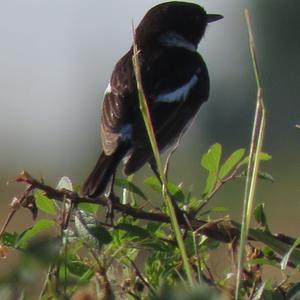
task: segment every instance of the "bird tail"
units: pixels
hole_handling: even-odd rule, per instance
[[[121,147],[111,155],[106,155],[103,151],[101,154],[93,170],[83,185],[81,189],[81,194],[85,196],[96,197],[104,193],[107,186],[112,176],[115,172],[118,165],[129,149],[126,147]]]

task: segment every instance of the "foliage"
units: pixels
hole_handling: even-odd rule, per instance
[[[43,190],[43,186],[27,195],[48,218],[38,218],[32,226],[21,233],[4,232],[1,236],[2,257],[10,254],[12,248],[21,253],[20,263],[10,273],[2,275],[0,290],[27,299],[34,297],[40,288],[39,299],[62,299],[69,298],[84,291],[83,287],[88,286],[88,292],[97,299],[196,299],[205,295],[205,299],[223,299],[233,294],[234,286],[231,280],[235,264],[233,260],[227,267],[223,277],[214,277],[210,266],[213,252],[221,247],[222,241],[206,235],[192,225],[195,220],[202,220],[206,226],[210,226],[215,222],[222,222],[226,219],[227,207],[205,208],[209,203],[227,183],[236,180],[243,180],[248,159],[245,149],[238,149],[227,158],[223,158],[221,144],[213,144],[200,160],[201,165],[207,172],[207,179],[200,196],[195,194],[190,190],[185,192],[181,185],[168,181],[168,189],[170,196],[191,223],[182,231],[188,258],[198,287],[191,289],[186,286],[186,279],[181,256],[170,222],[145,221],[126,214],[116,215],[112,223],[108,220],[102,221],[97,211],[101,211],[99,205],[90,203],[72,204],[73,187],[70,178],[63,177],[57,187],[57,191],[69,193],[69,199],[53,199]],[[249,241],[247,253],[247,267],[243,272],[241,296],[253,299],[284,299],[282,295],[297,295],[299,286],[288,281],[274,288],[270,282],[262,277],[262,271],[265,266],[285,270],[288,266],[297,271],[297,255],[299,240],[289,243],[283,248],[279,249],[280,242],[271,234],[263,204],[259,204],[254,211],[254,216],[259,228],[250,230],[250,237],[267,243],[264,248],[258,248]],[[137,187],[132,178],[124,179],[117,179],[117,185],[127,191],[127,204],[138,210],[147,205],[152,205],[143,187]],[[144,185],[150,187],[157,197],[161,197],[161,182],[155,177],[149,177],[144,180]],[[32,284],[37,280],[41,270],[47,270],[43,284],[32,289]],[[262,152],[259,157],[262,162],[270,160],[271,156]],[[233,239],[230,249],[231,257],[235,257],[236,245]],[[162,201],[161,207],[154,208],[157,212],[166,213],[166,207]],[[261,171],[262,179],[270,180],[271,175]],[[239,229],[239,224],[232,221],[233,226]],[[214,216],[222,216],[214,222]]]

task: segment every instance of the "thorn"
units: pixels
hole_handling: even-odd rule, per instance
[[[13,180],[10,182],[24,182],[29,183],[29,184],[33,182],[33,178],[29,175],[29,173],[24,170],[22,170],[18,176]]]

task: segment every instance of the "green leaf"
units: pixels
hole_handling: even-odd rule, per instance
[[[288,291],[286,297],[286,299],[295,300],[299,299],[300,297],[300,283],[298,282],[294,284]]]
[[[280,264],[281,265],[281,269],[284,270],[285,270],[290,259],[290,257],[294,251],[296,251],[297,246],[300,244],[300,237],[298,238],[297,238],[293,245],[289,250],[283,257]]]
[[[229,211],[229,209],[225,207],[215,207],[210,209],[206,211],[205,211],[198,215],[202,216],[213,213],[224,213]]]
[[[89,283],[91,278],[92,278],[95,272],[93,269],[88,269],[79,279],[79,281],[78,286]]]
[[[274,179],[272,175],[268,173],[263,171],[259,171],[258,174],[258,178],[263,180],[267,180],[273,183],[274,181]]]
[[[44,192],[40,190],[37,190],[34,195],[36,204],[39,209],[48,214],[55,215],[57,212],[54,202],[54,200],[50,199],[49,198],[45,196]]]
[[[275,258],[275,253],[272,249],[268,247],[264,247],[262,250],[265,257],[269,258],[267,259],[271,259]]]
[[[274,179],[272,175],[266,172],[262,171],[258,171],[258,178],[260,179],[269,181],[273,183],[274,181]],[[242,178],[242,177],[246,177],[247,176],[247,172],[245,169],[244,171],[240,173],[237,177]]]
[[[184,194],[179,186],[174,183],[170,182],[168,182],[168,190],[171,196],[177,201],[182,203],[182,201],[183,203],[185,198]],[[161,184],[157,177],[153,176],[149,177],[144,180],[144,183],[151,187],[154,191],[159,192],[161,192],[162,189]]]
[[[203,201],[203,199],[198,199],[197,197],[193,196],[190,195],[188,201],[188,206],[190,210],[193,210],[199,208],[199,207]]]
[[[262,161],[267,161],[272,159],[272,156],[270,154],[263,152],[262,151],[259,155],[259,160]],[[249,156],[245,157],[239,164],[241,166],[245,164],[248,164],[249,160]]]
[[[207,177],[205,186],[204,191],[202,194],[202,196],[205,200],[208,196],[209,198],[209,194],[213,191],[214,186],[215,187],[217,180],[217,175],[216,177],[213,173],[209,173],[208,177]]]
[[[16,242],[15,247],[18,248],[26,248],[30,239],[34,237],[41,232],[52,227],[56,225],[55,221],[48,219],[42,219],[38,221],[32,226],[32,227],[26,230],[21,234],[19,238]]]
[[[217,213],[222,213],[227,212],[229,211],[228,207],[215,207],[209,210],[212,212]]]
[[[67,267],[72,274],[76,276],[81,277],[86,274],[86,272],[90,271],[91,269],[86,265],[81,262],[77,261],[72,261],[67,263]]]
[[[264,292],[263,293],[263,297],[259,299],[270,300],[284,300],[289,299],[291,298],[286,298],[286,295],[280,291],[274,289],[274,283],[272,280],[268,279],[265,282]]]
[[[260,204],[255,208],[254,213],[255,220],[259,223],[259,225],[264,227],[267,226],[267,220],[264,210],[264,204],[262,204],[264,203]]]
[[[270,248],[275,252],[282,256],[286,254],[291,249],[290,245],[283,242],[279,240],[271,234],[269,232],[263,231],[259,229],[251,229],[250,227],[249,232],[249,236],[257,241],[259,241],[263,243]],[[293,248],[294,248],[291,252],[290,257],[287,259],[296,265],[300,264],[300,250],[296,248],[292,247]],[[237,228],[240,229],[242,225],[234,221],[232,221],[232,225]],[[299,240],[297,239],[296,243]]]
[[[216,143],[217,144],[212,145],[208,152],[203,155],[201,160],[201,164],[209,173],[206,181],[206,185],[204,190],[204,194],[209,194],[213,189],[217,181],[218,177],[219,165],[221,157],[222,151],[222,147],[220,144]]]
[[[218,171],[221,156],[222,152],[222,147],[220,144],[216,143],[217,144],[212,145],[208,151],[208,152],[204,154],[201,160],[201,164],[204,168],[210,172],[216,172],[217,169]]]
[[[223,179],[240,161],[244,155],[245,154],[245,150],[244,147],[233,152],[225,162],[220,169],[219,176],[220,179]]]
[[[259,258],[251,259],[247,260],[248,265],[249,264],[256,265],[260,265],[262,266],[267,265],[274,266],[274,267],[278,266],[278,264],[275,260],[271,260],[261,257],[263,258]]]
[[[184,194],[179,186],[171,182],[168,182],[168,190],[172,197],[178,202],[183,203],[185,198]]]
[[[155,191],[157,192],[161,192],[161,184],[159,180],[154,176],[149,176],[151,177],[147,177],[144,181],[144,183],[150,187]]]
[[[63,190],[64,189],[69,191],[73,191],[73,187],[72,182],[70,178],[66,176],[63,176],[60,180],[57,186],[58,191],[59,190]]]
[[[129,191],[138,195],[145,200],[147,200],[147,198],[140,188],[137,187],[137,186],[127,179],[123,178],[118,178],[115,180],[115,184],[120,187],[128,190]]]
[[[4,232],[1,236],[1,243],[6,246],[11,247],[15,247],[15,245],[19,237],[19,234],[15,232],[14,233]]]
[[[149,232],[143,228],[138,226],[126,223],[121,223],[117,225],[116,228],[117,229],[126,231],[129,235],[143,239],[149,238],[150,236]]]
[[[107,244],[111,242],[112,238],[110,234],[106,228],[102,226],[98,220],[92,215],[83,211],[78,209],[75,216],[75,227],[79,238],[88,246],[96,249],[100,249],[103,245],[103,244]]]
[[[78,208],[84,211],[89,213],[94,214],[96,213],[99,207],[99,205],[98,204],[86,203],[80,203],[78,206]]]

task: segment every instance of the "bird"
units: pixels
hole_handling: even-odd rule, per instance
[[[134,43],[138,50],[138,58],[143,90],[148,106],[159,152],[163,152],[176,142],[179,137],[184,133],[192,122],[201,105],[208,100],[210,87],[209,74],[204,60],[197,50],[200,41],[204,35],[208,23],[222,19],[223,15],[215,14],[208,14],[201,5],[180,1],[172,1],[159,4],[151,8],[144,16],[134,32]],[[100,132],[103,150],[94,168],[82,186],[81,194],[93,198],[103,195],[114,177],[117,168],[123,159],[124,164],[123,173],[128,176],[134,173],[147,163],[153,164],[154,159],[143,118],[139,108],[139,102],[137,86],[133,63],[133,44],[125,55],[116,63],[108,85],[105,91],[100,122]]]

